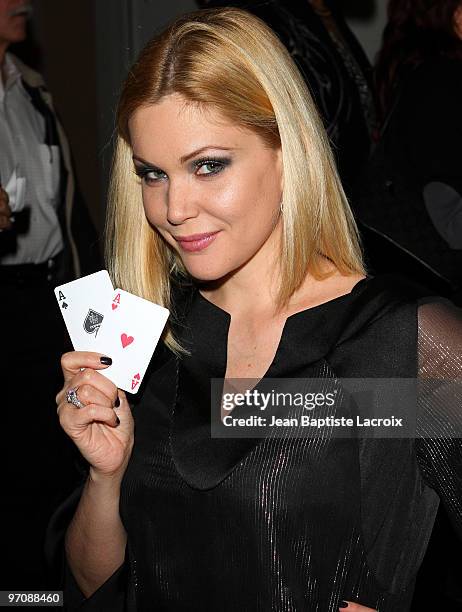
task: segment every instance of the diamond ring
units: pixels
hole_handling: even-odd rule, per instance
[[[78,388],[72,388],[68,390],[66,394],[66,398],[67,402],[72,404],[78,408],[83,408],[84,404],[80,401],[77,395],[77,392]]]

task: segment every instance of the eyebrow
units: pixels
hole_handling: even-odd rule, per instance
[[[180,158],[180,163],[184,164],[186,162],[195,156],[204,151],[208,149],[213,149],[226,151],[230,151],[232,149],[229,147],[224,147],[212,145],[208,145],[200,148]]]
[[[192,158],[206,150],[211,149],[226,151],[234,150],[232,148],[213,145],[206,145],[184,156],[180,157],[179,161],[182,165]],[[154,166],[154,165],[140,157],[133,155],[132,157],[134,161],[137,161],[144,164],[148,166]]]

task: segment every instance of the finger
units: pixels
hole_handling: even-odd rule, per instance
[[[340,603],[339,612],[377,612],[376,610],[351,601],[344,600]]]
[[[111,358],[100,353],[80,351],[71,351],[62,355],[61,360],[61,365],[63,372],[65,381],[69,380],[84,368],[90,368],[95,370],[107,368],[112,362]]]
[[[58,408],[59,420],[61,425],[65,431],[71,434],[87,428],[91,423],[96,422],[103,423],[111,427],[117,427],[120,422],[117,415],[112,408],[91,404],[80,409],[64,401]]]
[[[80,402],[85,406],[92,404],[103,406],[110,408],[114,408],[115,400],[105,394],[96,387],[89,384],[84,384],[79,386],[78,385],[77,396]]]
[[[119,401],[115,403],[114,409],[120,419],[121,423],[125,424],[129,423],[133,421],[130,404],[127,399],[125,392],[119,389],[118,390],[118,399]]]
[[[81,401],[86,398],[91,399],[93,393],[99,393],[105,398],[102,404],[113,407],[117,398],[117,388],[115,384],[99,372],[86,367],[83,371],[80,371],[67,381],[63,388],[56,397],[56,403],[58,404],[65,400],[68,390],[72,388],[77,389],[78,397]],[[84,396],[81,395],[80,389],[83,389]],[[91,391],[88,387],[92,387]]]
[[[122,389],[118,389],[118,397],[121,404],[121,406],[123,402],[129,409],[129,404],[127,399],[126,394]]]

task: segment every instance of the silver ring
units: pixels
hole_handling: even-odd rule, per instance
[[[66,398],[67,402],[72,404],[78,408],[83,408],[84,404],[80,401],[77,395],[77,392],[78,388],[72,388],[68,390],[66,394]]]

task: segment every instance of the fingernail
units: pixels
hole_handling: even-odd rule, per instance
[[[120,423],[120,421],[119,417],[116,417],[116,425],[117,427]]]
[[[120,400],[118,396],[117,399],[115,401],[114,405],[115,407],[119,407],[120,405]]]
[[[106,365],[110,365],[112,364],[112,360],[111,358],[106,356],[101,356],[100,359],[101,364]]]
[[[339,605],[339,608],[346,608],[348,607],[348,603],[344,601],[341,601]]]

